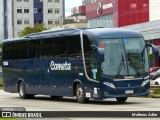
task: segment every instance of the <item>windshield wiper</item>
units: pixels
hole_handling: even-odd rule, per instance
[[[121,55],[122,59],[120,63],[117,71],[116,78],[124,78],[124,76],[120,75],[120,73],[122,69],[122,65],[123,65],[125,70],[124,58],[122,53],[121,51]]]

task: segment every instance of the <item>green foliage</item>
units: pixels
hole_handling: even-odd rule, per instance
[[[150,59],[154,58],[154,55],[152,54],[148,54],[148,56]]]
[[[47,30],[43,24],[39,24],[35,26],[34,27],[30,26],[25,27],[20,33],[20,37],[22,37],[31,33],[42,32],[40,31]]]
[[[160,98],[160,90],[151,90],[150,93],[150,97],[156,98]]]
[[[0,43],[0,48],[2,48],[2,43]]]

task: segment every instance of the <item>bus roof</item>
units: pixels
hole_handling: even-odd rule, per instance
[[[125,38],[130,37],[143,37],[142,34],[141,34],[138,32],[132,30],[120,28],[98,28],[94,29],[88,29],[85,31],[89,34],[93,34],[96,38],[122,38],[127,37]]]
[[[33,33],[23,37],[24,38],[17,38],[4,40],[3,42],[15,41],[22,40],[26,40],[42,38],[46,38],[59,36],[64,35],[64,36],[68,35],[77,34],[77,36],[82,29],[83,31],[83,33],[86,34],[92,35],[96,37],[97,38],[116,38],[133,37],[144,37],[141,34],[135,31],[127,29],[117,28],[64,28],[66,29],[54,30],[49,30],[37,33]]]

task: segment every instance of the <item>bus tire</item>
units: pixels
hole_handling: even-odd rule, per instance
[[[89,101],[89,98],[85,98],[84,92],[82,86],[79,84],[78,83],[76,90],[76,96],[78,103],[85,103]]]
[[[115,99],[120,103],[124,103],[127,99],[127,97],[120,97]]]
[[[30,99],[34,98],[34,95],[28,94],[26,94],[26,91],[24,82],[20,82],[18,86],[19,94],[20,98],[25,99]]]

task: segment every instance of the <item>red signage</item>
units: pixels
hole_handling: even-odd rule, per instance
[[[87,5],[86,9],[86,13],[87,19],[91,19],[96,17],[101,16],[108,14],[112,14],[114,12],[114,8],[117,7],[113,4],[115,3],[113,2],[117,0],[101,0],[101,1],[93,3],[89,5]]]

